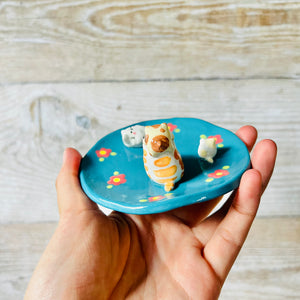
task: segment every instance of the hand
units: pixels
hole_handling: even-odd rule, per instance
[[[57,189],[60,218],[59,224],[34,273],[24,299],[187,299],[217,299],[226,277],[242,246],[258,209],[260,198],[272,174],[276,155],[276,144],[270,140],[264,140],[256,145],[252,155],[252,168],[244,173],[238,189],[220,210],[203,220],[218,202],[220,198],[163,213],[143,216],[125,214],[113,212],[109,217],[102,213],[96,204],[89,200],[82,190],[78,178],[78,173],[81,157],[77,151],[69,148],[65,151],[63,165],[57,179]],[[244,142],[250,151],[256,141],[257,133],[252,126],[244,126],[236,133]]]

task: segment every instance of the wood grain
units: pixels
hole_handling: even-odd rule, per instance
[[[233,78],[300,78],[300,2],[283,0],[251,1],[226,0],[213,2],[205,1],[152,1],[132,0],[124,2],[119,0],[107,1],[70,0],[66,1],[44,0],[15,1],[1,1],[0,8],[0,83],[5,84],[16,82],[66,82],[75,81],[82,82],[116,80],[155,80]]]
[[[300,217],[295,218],[260,218],[256,219],[245,244],[223,288],[220,299],[243,299],[247,300],[262,299],[298,299],[299,293],[300,267]],[[0,225],[0,247],[1,251],[0,260],[1,269],[0,276],[1,300],[21,299],[34,269],[44,249],[56,227],[56,223],[39,223],[37,224],[22,224]]]
[[[4,121],[0,131],[0,194],[2,195],[1,222],[33,222],[57,220],[56,197],[54,183],[60,168],[62,154],[65,147],[73,146],[85,154],[94,143],[109,132],[142,120],[179,116],[201,118],[233,131],[246,124],[252,124],[259,129],[259,139],[270,138],[275,140],[279,149],[277,163],[273,178],[261,204],[259,215],[267,216],[300,215],[299,197],[300,139],[299,100],[300,82],[296,80],[220,80],[214,81],[109,83],[79,84],[34,84],[0,87],[0,96],[2,103],[0,110],[0,119]]]
[[[0,263],[1,267],[0,274],[0,280],[1,300],[19,299],[23,299],[24,294],[29,281],[32,275],[33,271],[39,260],[51,237],[54,232],[56,225],[55,223],[40,223],[36,224],[12,224],[0,225],[0,250]]]
[[[0,280],[1,300],[22,298],[33,269],[55,228],[58,217],[54,183],[60,168],[64,147],[73,146],[84,154],[99,139],[111,131],[141,120],[179,116],[200,118],[234,131],[244,124],[253,124],[259,129],[259,139],[268,138],[274,139],[278,146],[278,159],[272,180],[263,198],[257,219],[246,243],[224,287],[220,299],[299,299],[300,265],[299,247],[300,227],[300,173],[300,102],[300,1],[286,0],[224,0],[212,1],[106,0],[23,0],[0,1],[0,213]]]

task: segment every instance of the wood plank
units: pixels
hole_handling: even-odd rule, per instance
[[[258,218],[254,223],[245,245],[240,254],[223,288],[220,299],[224,300],[229,299],[243,299],[247,300],[258,299],[298,299],[299,294],[300,266],[300,217],[296,218]],[[0,281],[1,299],[21,299],[34,269],[56,226],[55,223],[39,223],[37,224],[16,224],[0,225],[0,264],[1,268],[0,277]]]
[[[272,0],[263,1],[257,0],[246,1],[228,0],[217,1],[213,3],[206,1],[187,1],[177,0],[165,2],[155,0],[147,1],[130,0],[125,2],[119,0],[109,1],[90,1],[86,0],[50,1],[36,0],[22,1],[1,1],[0,10],[0,83],[19,82],[81,81],[130,80],[168,80],[192,78],[253,78],[277,77],[293,78],[300,76],[300,1]]]
[[[300,123],[299,118],[300,104],[299,100],[300,82],[296,80],[222,80],[218,81],[150,82],[75,84],[44,84],[12,85],[0,88],[0,119],[2,123],[0,130],[0,179],[1,208],[0,223],[13,222],[57,221],[56,195],[54,184],[60,168],[63,150],[66,146],[73,146],[85,154],[95,142],[109,132],[142,120],[179,116],[201,118],[233,131],[246,124],[253,124],[259,129],[259,139],[272,138],[277,142],[279,149],[277,164],[273,178],[261,204],[259,215],[266,216],[299,215],[300,209],[299,197],[300,193],[299,181],[300,155]]]
[[[56,223],[40,223],[36,224],[20,224],[0,225],[0,264],[1,268],[0,275],[1,300],[16,299],[22,299],[34,269],[38,262],[52,235],[56,227]]]

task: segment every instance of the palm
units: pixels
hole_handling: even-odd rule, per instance
[[[221,286],[216,274],[204,258],[202,254],[204,243],[198,235],[197,230],[185,224],[171,213],[151,216],[128,216],[118,213],[114,213],[108,218],[102,214],[89,211],[77,216],[78,223],[72,217],[72,228],[77,225],[77,232],[83,232],[80,242],[85,245],[82,252],[73,253],[80,258],[83,269],[93,268],[95,272],[100,269],[104,270],[111,277],[106,277],[104,282],[102,277],[85,277],[85,282],[80,284],[89,286],[91,298],[95,298],[102,293],[103,299],[109,296],[113,299],[131,298],[136,299],[187,299],[206,298],[205,295],[213,295],[213,299],[219,294]],[[86,237],[87,222],[90,228],[87,230],[94,233]],[[107,295],[103,294],[103,284],[105,285]],[[76,236],[74,244],[78,243],[80,237]],[[207,205],[203,204],[204,208],[207,212]],[[71,249],[75,247],[69,243]],[[79,283],[74,282],[74,287]]]
[[[215,299],[220,290],[220,285],[213,271],[202,255],[203,243],[191,227],[185,224],[176,217],[169,215],[162,214],[154,217],[149,217],[148,221],[139,232],[146,269],[146,274],[139,286],[131,296],[139,295],[144,299],[205,299],[204,295],[213,295]]]

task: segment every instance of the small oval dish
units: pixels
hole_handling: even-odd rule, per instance
[[[232,132],[202,120],[193,118],[173,118],[171,119],[150,120],[131,125],[108,134],[97,142],[82,159],[79,177],[83,189],[89,198],[98,204],[113,210],[133,214],[149,214],[162,212],[215,198],[238,188],[242,174],[250,167],[250,159],[248,151],[244,143]],[[125,146],[122,140],[121,131],[131,126],[137,125],[146,126],[164,123],[168,124],[169,130],[173,133],[176,146],[182,158],[184,166],[184,175],[172,191],[166,192],[163,186],[153,182],[146,174],[143,161],[143,148],[139,147],[130,148]],[[216,138],[217,152],[213,163],[209,163],[198,156],[198,149],[200,138]]]

